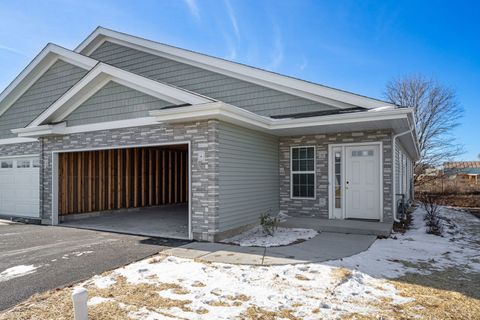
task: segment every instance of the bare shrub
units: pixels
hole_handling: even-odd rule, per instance
[[[260,217],[260,223],[262,227],[263,233],[270,236],[273,236],[276,231],[278,227],[279,219],[278,217],[273,217],[269,211],[266,212],[261,214]]]
[[[427,227],[427,233],[441,236],[443,233],[443,223],[439,213],[440,206],[439,205],[439,196],[431,194],[425,193],[420,196],[420,200],[425,210],[424,220]]]

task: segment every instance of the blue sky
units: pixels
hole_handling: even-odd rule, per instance
[[[223,1],[179,0],[164,1],[74,0],[15,1],[0,1],[0,90],[6,87],[14,78],[49,41],[72,49],[99,25],[158,41],[217,56],[373,97],[382,98],[386,82],[394,77],[414,73],[423,74],[455,89],[458,94],[458,99],[465,110],[465,116],[455,134],[468,151],[457,159],[474,160],[480,152],[480,47],[480,3],[473,1],[292,1],[227,0]]]

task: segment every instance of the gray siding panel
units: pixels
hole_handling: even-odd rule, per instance
[[[218,129],[219,149],[219,228],[220,232],[259,222],[259,217],[261,213],[271,210],[273,215],[279,212],[279,172],[278,149],[278,138],[221,122]]]
[[[45,110],[56,100],[67,91],[88,72],[81,68],[59,60],[51,67],[0,117],[0,139],[16,137],[10,130],[17,128],[22,128],[26,126]]]
[[[124,120],[149,116],[149,111],[173,104],[156,98],[111,81],[81,105],[66,118],[67,124],[71,126],[110,121]]]
[[[196,67],[184,64],[109,42],[105,42],[90,55],[93,58],[118,67],[156,80],[164,82],[217,99],[265,116],[334,109],[334,108],[320,103],[284,93],[261,86]]]

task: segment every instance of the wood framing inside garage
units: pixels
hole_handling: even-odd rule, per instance
[[[138,147],[103,150],[95,150],[59,153],[57,161],[58,165],[58,215],[62,216],[83,213],[174,204],[187,203],[189,196],[188,144],[179,145]]]

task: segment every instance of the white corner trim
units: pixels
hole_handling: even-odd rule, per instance
[[[38,141],[37,139],[33,138],[7,138],[5,139],[0,139],[0,145],[18,144],[25,143],[35,142]]]
[[[30,63],[10,84],[0,95],[0,116],[26,92],[52,65],[59,60],[61,60],[87,70],[93,68],[97,61],[91,58],[87,57],[54,44],[49,43]]]
[[[102,63],[98,63],[92,70],[38,117],[30,123],[28,127],[34,127],[39,126],[46,121],[57,122],[61,122],[70,114],[84,102],[105,86],[108,82],[113,81],[141,92],[172,103],[173,104],[196,104],[209,102],[213,101],[206,97],[169,85],[152,80],[109,65]]]
[[[180,62],[253,83],[307,99],[330,105],[339,108],[348,108],[354,106],[360,106],[368,109],[389,106],[393,106],[392,104],[375,99],[301,80],[245,65],[210,56],[148,40],[108,29],[99,27],[75,49],[76,52],[84,54],[88,56],[103,43],[107,41]]]

